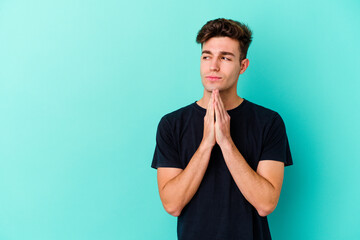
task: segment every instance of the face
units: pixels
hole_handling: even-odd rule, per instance
[[[203,44],[202,51],[200,69],[200,73],[203,85],[205,89],[210,92],[215,89],[219,89],[219,91],[236,91],[237,82],[239,75],[246,70],[240,66],[240,59],[239,42],[235,40],[228,37],[214,37],[211,38]]]

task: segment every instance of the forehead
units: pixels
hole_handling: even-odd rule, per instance
[[[202,51],[209,51],[213,53],[214,54],[216,54],[220,52],[229,52],[233,53],[236,56],[240,55],[239,48],[239,43],[237,40],[227,37],[213,37],[208,40],[203,44]]]

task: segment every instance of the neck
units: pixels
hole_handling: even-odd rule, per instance
[[[236,92],[232,93],[229,93],[224,91],[220,91],[220,96],[226,110],[230,110],[235,108],[240,105],[243,101],[243,98],[239,97]],[[205,89],[204,88],[204,92],[203,97],[196,103],[201,107],[207,109],[208,105],[211,95],[212,92]]]

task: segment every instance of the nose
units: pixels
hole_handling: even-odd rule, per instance
[[[214,58],[211,63],[210,68],[211,71],[219,71],[219,64],[217,59],[215,58]]]

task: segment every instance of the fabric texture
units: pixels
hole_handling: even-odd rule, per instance
[[[178,218],[177,232],[179,240],[242,240],[258,240],[271,239],[267,218],[259,216],[256,210],[243,196],[233,179],[225,163],[220,147],[216,143],[211,153],[208,167],[199,188],[191,200],[184,208]],[[282,161],[286,167],[293,164],[284,122],[278,113],[244,99],[238,107],[227,111],[231,118],[230,123],[231,137],[237,148],[252,169],[256,171],[259,161],[264,160]],[[169,167],[185,169],[194,154],[199,146],[203,136],[204,118],[207,111],[195,102],[189,105],[167,114],[161,118],[157,129],[155,150],[151,167],[156,169],[160,167]]]

